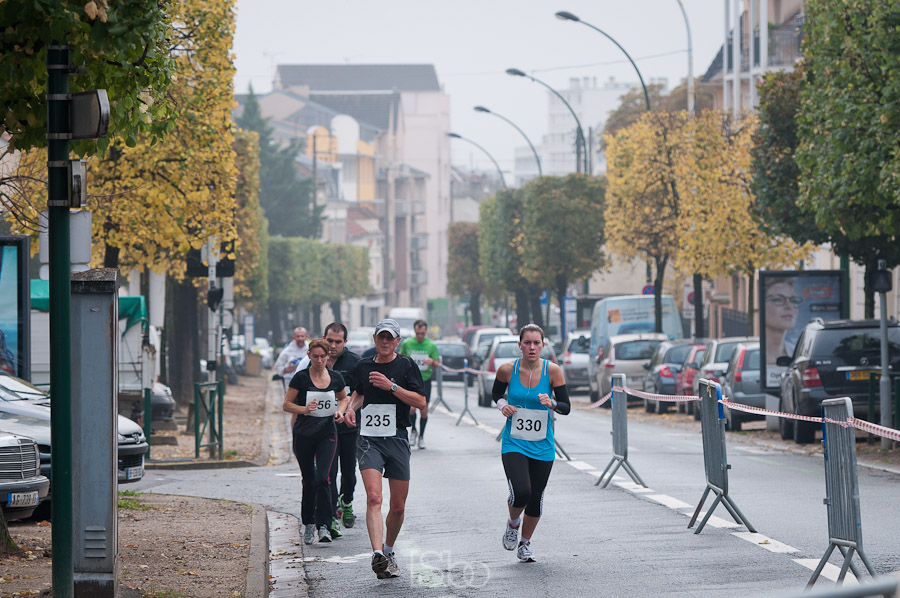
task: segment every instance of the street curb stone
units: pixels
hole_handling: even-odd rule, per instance
[[[251,519],[251,535],[249,559],[246,580],[245,598],[268,598],[268,559],[269,547],[267,510],[263,507],[254,504]]]

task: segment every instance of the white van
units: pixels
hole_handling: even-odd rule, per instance
[[[417,320],[426,320],[426,312],[423,308],[409,307],[395,307],[390,309],[387,317],[396,320],[399,325],[401,333],[401,338],[405,339],[415,336],[413,324]]]
[[[654,295],[625,295],[602,299],[594,305],[591,320],[591,347],[589,363],[589,378],[591,382],[591,392],[592,400],[598,400],[600,388],[595,385],[597,369],[603,357],[602,350],[611,336],[615,335],[655,331]],[[672,339],[683,337],[683,330],[680,317],[674,299],[665,295],[661,297],[662,311],[662,332]]]

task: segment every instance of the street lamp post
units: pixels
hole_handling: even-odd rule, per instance
[[[505,121],[517,130],[525,139],[533,153],[536,161],[538,172],[538,177],[542,176],[542,171],[540,159],[537,151],[535,147],[523,130],[510,120],[507,118],[495,112],[493,112],[487,108],[479,105],[474,107],[474,111],[491,114]]]
[[[493,157],[485,148],[473,141],[458,134],[448,131],[447,136],[454,139],[459,139],[467,142],[475,146],[483,152],[493,163],[499,174],[502,186],[505,190],[506,186],[505,179],[502,171],[498,163]]]
[[[518,76],[527,78],[543,86],[553,93],[569,110],[576,122],[577,127],[576,148],[576,172],[588,172],[586,151],[582,169],[582,163],[581,154],[582,148],[586,149],[586,145],[582,127],[576,113],[569,103],[566,101],[564,97],[548,84],[518,69],[510,68],[505,72],[512,76]]]
[[[600,33],[615,44],[625,55],[635,70],[638,76],[644,93],[647,111],[651,111],[651,106],[648,91],[641,74],[638,68],[633,60],[627,52],[617,41],[604,31],[593,25],[582,20],[570,12],[561,11],[554,14],[556,17],[565,20],[581,23]]]

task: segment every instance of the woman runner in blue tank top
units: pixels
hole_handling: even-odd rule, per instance
[[[508,550],[516,549],[518,540],[517,556],[521,562],[534,562],[530,541],[542,513],[543,495],[555,457],[552,411],[565,416],[571,410],[563,373],[559,366],[540,358],[544,343],[543,330],[535,324],[529,324],[520,329],[519,344],[523,357],[498,368],[492,395],[503,415],[508,418],[502,434],[501,456],[509,487],[509,517],[503,537],[503,547]],[[521,540],[518,539],[520,523],[522,528]],[[520,518],[524,510],[524,523]],[[508,398],[503,398],[508,389]]]

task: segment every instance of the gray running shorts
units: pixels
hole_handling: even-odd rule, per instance
[[[357,439],[357,454],[360,471],[367,469],[375,469],[380,471],[385,478],[406,481],[410,481],[410,459],[411,453],[408,440],[404,438],[392,437],[369,437],[360,435]]]

